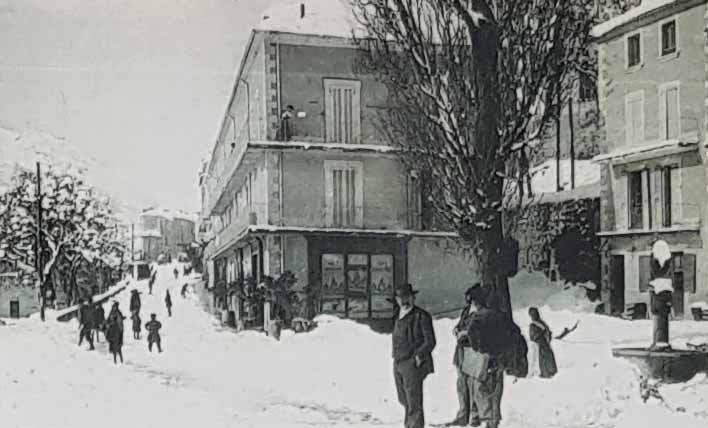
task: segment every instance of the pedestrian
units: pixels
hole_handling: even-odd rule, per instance
[[[156,318],[156,313],[150,314],[151,320],[146,323],[145,327],[148,332],[148,348],[151,353],[153,344],[157,345],[158,352],[162,353],[161,342],[161,338],[159,332],[162,326],[160,322]]]
[[[107,318],[106,338],[109,343],[109,351],[113,356],[114,364],[117,364],[117,357],[119,357],[122,364],[123,362],[122,348],[123,344],[123,334],[124,330],[123,323],[125,318],[119,308],[118,302],[114,302]]]
[[[129,309],[131,313],[139,313],[141,306],[140,292],[136,289],[132,289],[134,290],[131,290],[131,296]]]
[[[467,305],[463,310],[459,320],[453,330],[453,334],[456,340],[456,347],[453,358],[453,364],[456,368],[457,376],[456,388],[459,404],[459,408],[454,420],[446,424],[446,426],[465,426],[469,425],[475,427],[480,426],[480,422],[476,404],[472,399],[470,388],[471,383],[469,377],[462,369],[462,364],[464,356],[464,349],[470,346],[467,335],[468,322],[476,310],[476,306],[472,304],[471,296],[481,288],[481,283],[476,283],[467,289],[464,296]]]
[[[132,324],[132,328],[134,339],[138,340],[140,339],[141,327],[141,320],[138,312],[136,310],[131,316]]]
[[[172,311],[171,313],[172,303],[171,297],[169,291],[170,290],[166,290],[165,302],[167,309],[169,318],[170,316],[171,318]]]
[[[86,300],[81,299],[78,315],[79,315],[79,325],[80,323],[79,340],[78,344],[80,347],[84,339],[86,339],[90,346],[89,350],[95,350],[93,342],[92,333],[94,326],[94,318],[93,309],[90,304],[90,298]]]
[[[394,324],[394,328],[392,336],[392,351],[394,375],[398,399],[405,410],[405,416],[404,423],[406,428],[423,428],[425,424],[424,420],[423,397],[423,384],[426,377],[434,371],[432,352],[436,344],[431,314],[415,305],[415,296],[418,291],[413,289],[412,284],[406,284],[395,288],[395,299],[399,309]]]
[[[181,294],[183,298],[186,298],[186,294],[188,289],[188,285],[189,284],[185,283],[182,288],[181,290]]]
[[[151,274],[150,279],[148,284],[149,288],[149,294],[152,295],[153,287],[156,280],[156,270],[153,270]]]
[[[557,367],[554,353],[551,346],[552,332],[546,323],[541,319],[540,314],[537,308],[531,307],[528,312],[531,319],[529,330],[529,338],[531,342],[531,349],[529,361],[529,377],[538,376],[542,378],[552,378],[557,372]]]
[[[174,278],[177,279],[179,274],[178,269],[176,268],[173,269]]]
[[[516,349],[516,337],[513,333],[512,322],[508,316],[495,307],[489,307],[486,290],[488,287],[474,287],[469,296],[472,314],[467,322],[467,335],[466,342],[469,346],[464,348],[461,368],[468,377],[468,386],[473,403],[477,406],[477,410],[480,422],[485,422],[487,428],[497,428],[501,419],[501,404],[505,364],[508,354]]]
[[[96,303],[94,310],[94,324],[95,338],[96,342],[99,342],[99,333],[104,331],[104,338],[105,336],[105,324],[106,320],[105,315],[105,311],[101,303]]]

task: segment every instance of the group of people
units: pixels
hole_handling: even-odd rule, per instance
[[[113,356],[114,363],[117,364],[118,359],[123,364],[122,345],[123,347],[124,323],[125,317],[119,308],[119,302],[114,301],[107,318],[102,304],[98,303],[93,304],[90,297],[81,300],[78,313],[79,327],[79,347],[85,339],[89,345],[89,350],[95,350],[94,338],[99,342],[99,333],[103,332],[105,338],[109,344],[109,351]],[[142,328],[142,322],[140,316],[141,302],[139,290],[132,289],[129,307],[131,314],[133,336],[134,340],[140,340],[140,335]],[[157,319],[156,314],[152,313],[149,320],[144,326],[148,333],[148,350],[152,352],[153,345],[156,345],[158,352],[162,352],[160,331],[163,325]],[[172,300],[168,289],[165,298],[165,302],[169,316],[171,316]]]
[[[501,405],[505,373],[517,377],[536,375],[547,378],[558,372],[550,343],[552,337],[551,330],[541,318],[537,308],[530,308],[529,313],[531,320],[529,335],[531,342],[531,359],[526,358],[529,348],[519,328],[508,315],[501,310],[489,293],[489,288],[477,283],[465,291],[466,307],[453,331],[457,344],[452,361],[457,371],[457,390],[459,409],[453,421],[445,426],[480,426],[483,422],[486,428],[497,428],[501,419]],[[434,372],[432,352],[436,345],[432,316],[425,310],[415,305],[415,297],[418,292],[409,283],[395,288],[395,298],[398,310],[394,325],[392,353],[395,384],[399,402],[405,408],[405,428],[423,428],[425,424],[423,408],[423,384],[426,377]]]

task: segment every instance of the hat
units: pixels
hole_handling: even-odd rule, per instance
[[[134,289],[130,291],[132,292],[131,293],[139,294],[143,294],[136,289]]]
[[[472,296],[481,291],[481,285],[479,282],[475,283],[471,286],[464,292],[465,296]]]
[[[396,287],[395,292],[395,297],[406,297],[417,294],[419,290],[414,290],[412,284],[408,283],[406,284],[400,285]]]
[[[477,283],[465,290],[465,297],[478,304],[483,303],[486,301],[487,290],[478,283]]]

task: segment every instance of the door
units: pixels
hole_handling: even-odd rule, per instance
[[[610,272],[610,310],[612,314],[619,313],[623,313],[625,309],[625,278],[624,255],[611,255]]]
[[[672,296],[672,310],[675,318],[683,318],[684,314],[684,298],[685,284],[683,260],[683,254],[679,253],[674,253],[672,256],[672,285],[674,289]]]

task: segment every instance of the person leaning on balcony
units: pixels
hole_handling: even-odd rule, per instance
[[[293,134],[291,121],[295,114],[293,105],[288,105],[283,112],[281,116],[280,126],[278,134],[278,140],[284,142],[290,141]]]

